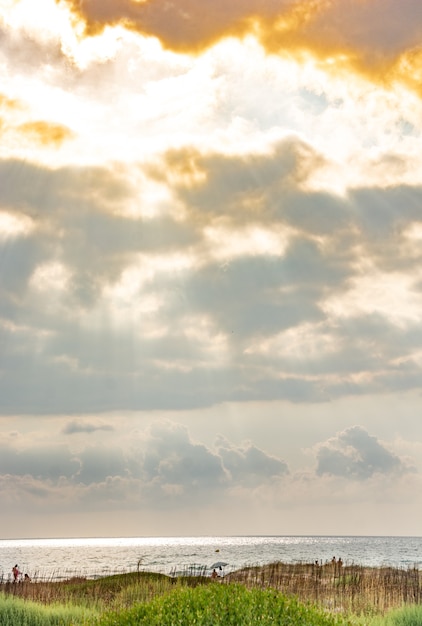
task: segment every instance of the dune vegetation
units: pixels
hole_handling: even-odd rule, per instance
[[[411,569],[344,567],[340,570],[327,566],[277,563],[263,567],[250,567],[227,575],[224,579],[212,580],[206,576],[180,576],[176,578],[160,574],[137,571],[91,580],[77,578],[61,581],[34,581],[29,583],[3,583],[0,587],[0,626],[18,625],[33,626],[55,625],[68,626],[264,626],[270,625],[309,626],[415,626],[422,624],[421,589],[421,577],[418,570]]]

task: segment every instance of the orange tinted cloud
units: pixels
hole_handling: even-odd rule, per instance
[[[352,63],[354,67],[377,78],[390,78],[389,73],[397,73],[397,63],[403,54],[417,46],[422,39],[422,4],[420,0],[202,0],[83,0],[67,0],[73,11],[85,22],[88,34],[100,31],[106,26],[119,23],[139,32],[159,38],[165,47],[178,51],[197,52],[228,36],[242,36],[252,31],[258,33],[264,46],[270,51],[279,53],[303,50],[322,58],[343,56],[343,62]]]
[[[422,38],[422,3],[418,0],[343,0],[309,1],[310,12],[306,1],[298,2],[286,18],[267,28],[263,35],[263,44],[272,51],[281,51],[287,47],[306,49],[321,58],[344,55],[359,70],[388,80],[397,70],[397,62],[404,54],[418,46]]]
[[[86,22],[88,32],[98,32],[108,24],[122,23],[144,34],[158,37],[165,47],[180,51],[193,52],[203,49],[225,36],[236,35],[240,36],[248,32],[252,20],[275,18],[296,0],[176,0],[172,1],[154,0],[86,0],[82,3],[78,0],[66,0],[73,10]]]
[[[422,97],[422,48],[419,47],[405,52],[399,59],[393,70],[394,70],[394,74]]]
[[[9,98],[3,94],[0,93],[0,109],[7,110],[11,110],[20,109],[23,107],[22,106],[18,100]]]
[[[50,123],[43,121],[26,122],[17,127],[17,130],[34,141],[42,145],[53,145],[58,148],[65,140],[71,139],[74,135],[70,129],[63,125]]]

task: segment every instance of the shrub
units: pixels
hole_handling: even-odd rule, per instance
[[[143,604],[139,604],[128,610],[110,613],[99,619],[99,625],[104,626],[273,626],[280,623],[289,626],[335,626],[343,623],[340,618],[299,602],[293,598],[288,598],[273,590],[247,589],[241,585],[224,585],[217,584],[193,589],[185,588],[176,589],[165,596]]]

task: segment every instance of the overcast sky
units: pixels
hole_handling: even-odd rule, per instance
[[[0,0],[0,533],[1,537],[245,534],[420,534],[422,510],[422,69],[422,3],[418,0],[84,0]]]

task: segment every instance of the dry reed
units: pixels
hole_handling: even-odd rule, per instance
[[[264,566],[248,567],[227,575],[224,582],[240,582],[250,587],[273,588],[288,594],[293,594],[303,601],[311,601],[333,611],[358,614],[365,613],[384,613],[389,609],[422,602],[422,576],[419,570],[415,568],[404,569],[389,567],[372,568],[352,564],[340,566],[332,563],[321,565],[301,563],[297,564],[289,564],[278,562]]]

